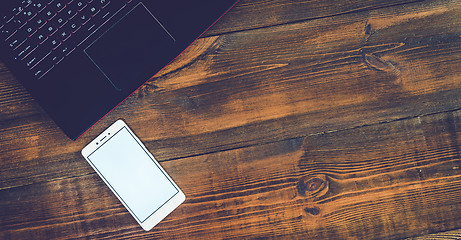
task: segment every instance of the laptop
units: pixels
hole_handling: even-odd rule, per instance
[[[237,0],[168,0],[164,1],[142,0],[2,0],[0,4],[0,58],[69,138],[76,139],[176,57],[234,5]]]

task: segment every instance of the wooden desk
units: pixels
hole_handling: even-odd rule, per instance
[[[461,1],[350,0],[270,1],[243,0],[175,61],[75,142],[69,140],[31,98],[4,65],[0,63],[0,239],[106,238],[213,239],[233,238],[292,239],[372,239],[395,239],[427,235],[421,238],[461,236],[461,212]],[[151,231],[144,232],[80,155],[80,149],[118,118],[124,118],[187,195],[187,201]]]

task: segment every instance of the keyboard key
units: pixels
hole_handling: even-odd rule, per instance
[[[11,27],[16,29],[20,29],[21,28],[25,25],[26,21],[19,18],[13,18],[13,20],[9,22],[10,26]]]
[[[33,18],[36,14],[37,13],[30,8],[27,8],[27,9],[21,12],[18,16],[19,17],[21,17],[24,21],[28,21]]]
[[[47,59],[45,59],[42,61],[34,67],[33,74],[38,79],[40,79],[54,67],[53,62]]]
[[[35,41],[39,44],[41,44],[46,40],[48,39],[47,33],[46,35],[44,31],[41,31],[39,32],[33,36],[34,41]]]
[[[80,20],[78,18],[74,18],[66,25],[72,33],[74,33],[78,30],[79,30],[81,26],[80,24]]]
[[[4,27],[0,29],[0,35],[3,41],[4,40],[8,40],[11,35],[16,32],[16,30],[12,30],[8,28]]]
[[[82,11],[77,17],[79,20],[81,25],[83,25],[87,23],[90,19],[91,17],[91,13],[90,15],[89,9],[86,9]]]
[[[58,52],[64,56],[68,56],[71,52],[73,52],[74,49],[75,51],[75,46],[68,43],[66,43],[64,44],[57,49],[57,53]]]
[[[16,59],[22,60],[23,59],[33,51],[38,45],[34,44],[36,43],[32,43],[28,41],[27,41],[14,51],[15,56],[15,60]]]
[[[33,69],[37,64],[49,55],[50,51],[49,49],[46,49],[46,47],[39,46],[24,59],[26,65],[29,69]]]
[[[37,29],[39,29],[43,27],[46,23],[47,22],[43,17],[39,16],[35,18],[28,23],[29,24],[33,27]]]
[[[49,44],[49,47],[52,49],[50,50],[54,50],[61,45],[61,41],[56,37],[53,37],[48,40]]]
[[[8,41],[8,47],[9,47],[14,50],[15,49],[19,46],[25,41],[27,40],[27,36],[22,36],[19,34],[15,34],[15,35],[11,37]]]
[[[93,6],[89,8],[89,11],[92,17],[93,17],[99,13],[100,9],[96,7]]]
[[[24,7],[20,6],[16,7],[14,7],[12,11],[14,15],[17,15],[24,10]]]
[[[7,23],[11,20],[14,16],[12,12],[10,12],[8,13],[2,17],[1,16],[0,23],[0,27],[4,26]]]
[[[56,16],[58,17],[55,17],[52,21],[58,28],[62,27],[64,24],[68,22],[68,18],[67,18],[65,13],[61,13]]]
[[[100,20],[101,24],[107,21],[108,20],[116,13],[122,8],[126,6],[122,6],[118,8],[109,8],[109,7],[102,10],[101,15],[99,15]]]
[[[109,0],[94,0],[96,5],[98,6],[96,7],[102,8],[106,7],[110,2]]]
[[[82,11],[87,5],[88,4],[84,1],[80,0],[77,0],[73,1],[70,5],[70,7],[73,9],[77,9],[77,11]]]
[[[21,5],[25,8],[27,8],[31,3],[32,5],[32,0],[22,0],[21,3]]]
[[[59,52],[52,52],[49,57],[53,64],[55,65],[57,64],[64,59],[64,56],[63,56],[59,54],[57,53]]]
[[[22,26],[24,26],[29,20],[28,16],[24,14],[22,14],[26,12],[24,11],[22,12],[18,15],[14,17],[12,21],[14,21],[21,25]],[[18,27],[18,29],[20,28],[22,27]]]
[[[41,12],[46,6],[47,5],[42,2],[34,2],[33,4],[32,2],[31,8],[37,13]]]
[[[68,8],[64,11],[62,12],[65,12],[65,16],[70,20],[71,19],[78,13],[75,9],[71,8]]]
[[[57,0],[53,2],[50,6],[53,6],[55,10],[55,11],[60,12],[66,7],[66,2],[62,0]]]
[[[47,20],[51,20],[54,16],[56,16],[57,13],[56,12],[52,7],[47,7],[45,10],[45,15],[47,19]]]
[[[45,34],[49,36],[50,36],[56,32],[58,28],[53,24],[55,23],[50,22],[46,24],[44,28]]]
[[[39,61],[36,60],[38,60],[36,56],[34,55],[36,54],[30,54],[30,56],[29,54],[27,58],[26,56],[25,62],[26,66],[30,69]]]
[[[59,32],[55,35],[59,38],[59,40],[63,42],[67,40],[71,35],[71,31],[67,28],[63,28],[57,31]]]
[[[40,61],[51,53],[52,48],[53,50],[53,45],[52,40],[54,40],[50,38],[47,40],[38,47],[37,51],[34,52],[34,55],[38,56]]]
[[[40,55],[38,49],[40,48],[38,48],[30,54],[23,60],[27,68],[30,70],[38,64],[46,55]]]
[[[26,26],[25,29],[25,31],[28,37],[32,36],[37,30],[37,28],[30,26]]]

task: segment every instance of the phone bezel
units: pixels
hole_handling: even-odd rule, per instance
[[[118,120],[110,126],[97,137],[87,145],[83,148],[81,152],[83,156],[92,168],[111,190],[118,199],[125,207],[132,216],[141,226],[145,231],[149,231],[151,229],[167,216],[182,203],[185,201],[185,195],[181,190],[161,166],[155,158],[124,121],[120,119]],[[112,136],[119,131],[119,130],[125,127],[132,135],[134,139],[145,151],[155,162],[160,169],[170,181],[178,190],[177,194],[162,206],[154,213],[147,218],[144,222],[140,222],[135,216],[134,214],[121,198],[117,195],[115,191],[107,181],[102,175],[95,167],[92,163],[88,158],[89,155],[95,151],[103,144],[111,139],[110,136]]]

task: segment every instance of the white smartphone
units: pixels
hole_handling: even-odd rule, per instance
[[[84,157],[131,214],[146,232],[151,229],[176,208],[185,201],[185,195],[173,181],[155,159],[153,156],[131,130],[122,120],[118,120],[102,133],[82,150],[82,154]]]

